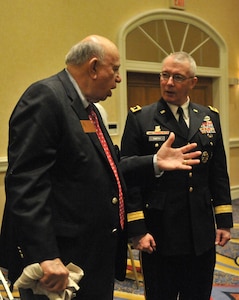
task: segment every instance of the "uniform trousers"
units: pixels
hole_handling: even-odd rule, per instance
[[[209,300],[211,294],[216,255],[214,248],[199,256],[193,255],[167,256],[160,255],[157,251],[151,254],[143,252],[142,255],[142,263],[145,285],[146,300]]]

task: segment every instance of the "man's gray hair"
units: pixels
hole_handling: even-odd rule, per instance
[[[65,57],[65,63],[67,64],[76,65],[80,65],[84,63],[94,57],[96,57],[101,61],[103,60],[104,56],[105,53],[104,48],[101,44],[88,40],[86,41],[82,41],[72,47]]]
[[[172,57],[173,57],[175,61],[177,61],[181,63],[186,61],[189,62],[190,66],[190,70],[191,76],[195,76],[196,75],[197,67],[196,63],[192,56],[187,53],[188,52],[181,51],[180,52],[176,52],[172,53],[163,60],[163,64],[166,58],[171,56]]]

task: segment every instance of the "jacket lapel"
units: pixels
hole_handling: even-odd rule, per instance
[[[82,126],[80,120],[85,120],[90,121],[88,115],[88,114],[82,103],[82,101],[79,96],[72,84],[65,70],[61,71],[63,72],[58,73],[58,77],[59,77],[63,85],[67,95],[71,102],[71,104],[72,108],[77,115],[79,119],[79,123],[81,127]],[[91,132],[93,133],[87,133],[91,140],[94,145],[107,162],[108,162],[107,158],[98,138],[96,132]],[[100,121],[99,120],[100,124],[100,125],[102,129],[102,125]],[[97,115],[100,120],[99,115],[97,111]],[[83,126],[82,129],[84,131]],[[108,144],[108,139],[107,142]]]
[[[206,114],[204,113],[206,112],[201,111],[200,107],[195,104],[191,103],[189,104],[189,108],[190,126],[188,140],[192,139],[192,138],[198,131],[198,130],[200,127]]]

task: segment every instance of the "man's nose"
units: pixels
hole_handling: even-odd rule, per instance
[[[167,83],[167,84],[174,85],[174,80],[172,75],[168,78]]]
[[[115,81],[118,83],[122,82],[120,81],[122,80],[120,75],[118,74],[116,74]]]

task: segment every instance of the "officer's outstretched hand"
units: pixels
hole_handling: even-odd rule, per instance
[[[166,140],[156,154],[157,162],[157,164],[160,170],[164,170],[168,171],[173,170],[189,170],[193,167],[192,166],[200,163],[200,159],[197,158],[201,155],[201,151],[197,151],[191,152],[197,145],[196,143],[191,143],[179,148],[172,148],[171,146],[175,139],[175,133],[171,132],[168,139]]]

